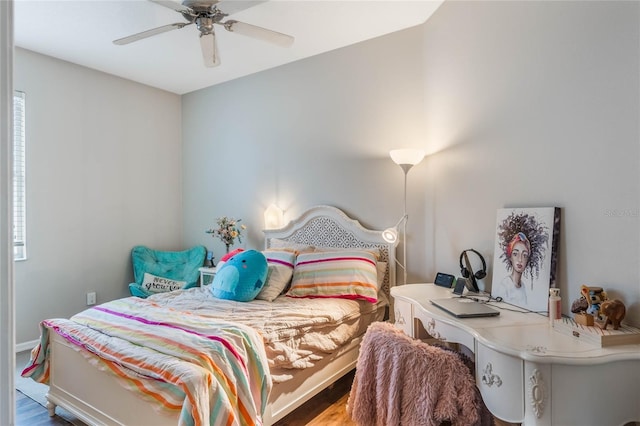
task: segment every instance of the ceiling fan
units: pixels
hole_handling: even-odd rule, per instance
[[[257,26],[233,20],[224,20],[231,13],[225,13],[217,7],[221,0],[184,0],[181,4],[170,0],[148,0],[154,3],[171,9],[183,15],[187,22],[174,23],[162,26],[112,41],[117,45],[125,45],[152,36],[176,29],[180,29],[194,23],[200,32],[200,41],[204,62],[207,67],[213,67],[221,64],[214,32],[214,24],[220,25],[228,31],[251,37],[285,47],[291,46],[294,40],[292,36]],[[259,2],[234,2],[236,5],[235,12]],[[242,6],[237,7],[238,3]]]

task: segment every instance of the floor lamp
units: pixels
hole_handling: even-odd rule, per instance
[[[403,259],[402,263],[396,260],[403,271],[403,284],[407,283],[406,241],[406,225],[408,220],[407,209],[407,174],[412,167],[422,161],[425,155],[424,151],[416,149],[399,149],[390,151],[390,156],[393,161],[401,167],[404,173],[404,202],[403,215],[396,225],[383,231],[382,237],[389,243],[396,243],[399,237],[398,233],[399,227],[402,223]]]

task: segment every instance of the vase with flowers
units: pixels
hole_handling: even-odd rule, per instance
[[[206,230],[206,233],[210,234],[215,237],[217,237],[225,244],[227,254],[229,252],[230,247],[234,245],[236,238],[241,244],[242,232],[247,229],[245,225],[240,225],[241,219],[236,219],[224,216],[216,219],[216,222],[219,228]]]

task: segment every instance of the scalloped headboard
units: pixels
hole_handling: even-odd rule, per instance
[[[371,230],[363,227],[357,220],[349,218],[342,210],[331,206],[321,205],[310,208],[296,219],[292,220],[283,228],[263,231],[265,235],[265,248],[271,248],[271,239],[278,239],[312,246],[338,248],[376,248],[380,250],[380,261],[388,262],[383,283],[383,291],[390,298],[390,288],[396,285],[396,269],[395,244],[386,242],[382,237],[382,231]]]

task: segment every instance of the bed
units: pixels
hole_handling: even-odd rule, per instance
[[[241,404],[245,418],[239,415],[216,419],[211,414],[200,419],[193,408],[185,418],[186,404],[195,407],[205,399],[212,414],[217,408],[213,394],[191,400],[191,386],[187,388],[182,410],[167,411],[158,408],[159,403],[149,402],[150,397],[123,387],[123,380],[107,368],[99,368],[103,360],[91,352],[92,346],[85,344],[89,350],[80,349],[71,334],[73,330],[62,333],[58,330],[56,320],[43,325],[43,336],[47,331],[46,375],[50,388],[47,395],[49,414],[54,415],[56,406],[62,407],[90,425],[127,425],[131,426],[193,424],[274,424],[354,368],[357,360],[361,339],[370,323],[386,319],[391,311],[389,291],[395,284],[395,245],[385,242],[380,231],[367,229],[339,209],[329,206],[315,206],[281,229],[265,231],[265,252],[295,249],[299,264],[314,265],[314,256],[326,257],[339,250],[357,250],[376,254],[377,303],[357,297],[334,299],[346,312],[328,332],[347,330],[349,334],[307,341],[295,344],[304,349],[306,344],[322,346],[322,351],[296,353],[293,358],[282,359],[283,353],[291,350],[281,347],[281,338],[267,339],[277,329],[278,336],[313,335],[304,323],[295,333],[278,327],[289,322],[295,310],[304,311],[311,321],[327,328],[333,323],[324,321],[324,314],[313,311],[333,298],[316,298],[279,296],[274,301],[229,302],[222,307],[222,319],[210,320],[221,322],[233,318],[228,327],[221,331],[236,339],[241,335],[248,338],[239,341],[234,350],[247,352],[240,358],[248,364],[226,367],[231,373],[243,370],[242,379],[232,380],[237,389],[230,399]],[[208,315],[209,303],[201,303],[202,307],[192,308],[190,302],[209,293],[206,287],[174,292],[166,297],[171,313],[191,319]],[[131,304],[135,312],[145,312],[146,304],[159,305],[164,303],[165,296],[146,302],[136,298],[126,298],[96,307],[109,314],[123,305]],[[260,319],[246,309],[255,302],[268,310],[268,319]],[[165,385],[163,380],[149,380],[154,385]],[[104,348],[115,348],[118,343],[109,342]],[[152,363],[142,356],[139,365]],[[307,253],[307,262],[303,262],[301,253]],[[356,316],[349,309],[363,312]],[[163,323],[156,319],[145,323]],[[170,363],[171,359],[163,358],[161,362]],[[183,305],[190,311],[179,311]],[[254,412],[262,412],[261,420]],[[296,295],[292,286],[290,295]]]

